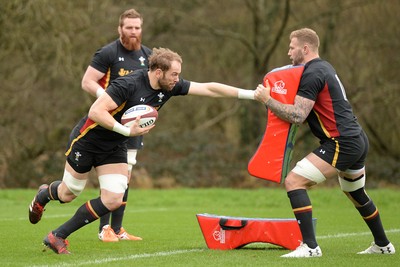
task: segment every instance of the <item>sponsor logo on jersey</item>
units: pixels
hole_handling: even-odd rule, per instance
[[[127,75],[133,71],[131,70],[126,70],[123,68],[121,68],[118,73],[119,76],[123,76]]]

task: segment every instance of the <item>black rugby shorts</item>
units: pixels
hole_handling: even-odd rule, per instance
[[[313,151],[319,157],[334,167],[341,171],[345,171],[349,169],[353,170],[357,170],[362,169],[365,165],[365,160],[368,153],[369,146],[369,142],[367,136],[363,130],[359,136],[351,137],[341,137],[324,140],[320,141],[320,146]]]
[[[143,145],[143,136],[133,136],[135,137],[130,137],[127,142],[128,149],[135,149],[137,150],[142,149]]]
[[[74,144],[71,151],[67,157],[68,162],[75,171],[79,173],[85,173],[90,171],[92,167],[95,167],[108,164],[123,163],[127,163],[127,149],[126,144],[122,144],[114,149],[110,151],[105,152],[105,151],[90,149],[86,149],[78,144]]]

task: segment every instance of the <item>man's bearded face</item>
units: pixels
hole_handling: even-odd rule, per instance
[[[138,18],[126,18],[122,27],[120,25],[118,29],[120,36],[120,38],[121,42],[126,49],[131,50],[140,50],[141,46],[142,34],[141,20]]]

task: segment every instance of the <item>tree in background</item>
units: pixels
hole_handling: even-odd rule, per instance
[[[56,170],[61,169],[64,161],[64,149],[70,128],[87,110],[93,99],[81,92],[80,80],[95,48],[116,38],[116,18],[122,10],[135,7],[145,16],[144,42],[155,47],[169,47],[183,55],[185,70],[182,77],[200,82],[217,81],[254,89],[265,73],[273,68],[290,63],[286,55],[288,35],[293,29],[305,26],[314,28],[321,37],[321,55],[336,66],[360,120],[370,137],[371,149],[368,165],[370,177],[394,183],[399,181],[399,126],[396,122],[400,112],[397,71],[400,66],[400,59],[395,53],[399,48],[397,18],[400,8],[400,2],[395,0],[346,0],[334,1],[324,0],[286,1],[274,0],[205,0],[135,1],[133,7],[131,1],[98,1],[2,0],[0,7],[0,73],[3,82],[0,97],[2,112],[0,128],[0,187],[32,187],[59,175]],[[162,111],[156,128],[146,139],[139,169],[146,172],[155,181],[165,178],[171,180],[173,185],[198,186],[241,186],[248,176],[246,170],[247,162],[254,152],[265,129],[266,113],[264,107],[256,103],[245,103],[234,100],[225,100],[189,98],[187,103],[171,101]],[[302,126],[298,134],[295,156],[311,141],[304,138]]]

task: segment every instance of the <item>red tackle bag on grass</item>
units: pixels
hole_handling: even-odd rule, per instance
[[[259,242],[269,243],[293,250],[299,246],[302,240],[302,236],[296,219],[276,219],[254,218],[231,217],[208,214],[197,214],[196,216],[206,243],[208,248],[224,250],[234,249],[242,247],[250,243]],[[315,229],[316,219],[313,219]]]
[[[250,160],[248,166],[248,172],[253,176],[278,183],[282,183],[286,177],[288,172],[295,140],[295,135],[297,131],[297,125],[292,124],[279,118],[268,109],[267,126],[262,140],[253,156]],[[289,104],[293,104],[304,68],[304,65],[296,66],[291,65],[275,69],[265,75],[263,82],[265,87],[267,78],[271,88],[271,97],[282,103]]]

